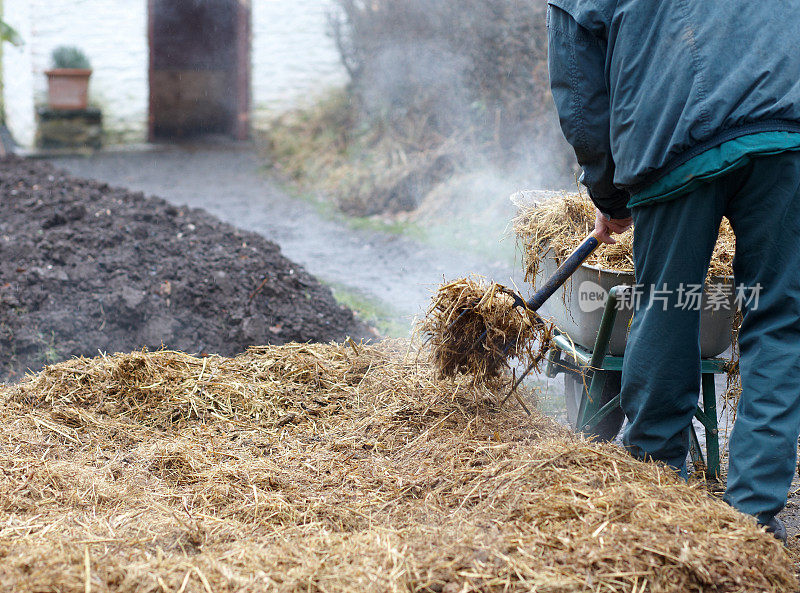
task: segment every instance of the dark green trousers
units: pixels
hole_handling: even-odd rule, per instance
[[[741,300],[747,302],[740,336],[742,393],[730,442],[730,458],[726,499],[731,505],[766,522],[783,508],[795,470],[800,422],[800,154],[789,152],[752,160],[748,165],[712,180],[689,194],[669,201],[633,208],[635,229],[634,254],[637,281],[642,287],[642,300],[635,313],[625,354],[621,399],[629,423],[623,440],[634,455],[663,461],[679,470],[684,469],[689,445],[689,428],[700,393],[700,311],[693,307],[684,308],[686,299],[680,288],[703,283],[723,215],[729,217],[738,240],[734,264],[735,284],[743,286]]]

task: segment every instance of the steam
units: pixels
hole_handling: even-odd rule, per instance
[[[507,197],[522,189],[559,189],[575,187],[576,164],[571,150],[561,134],[550,96],[546,68],[546,36],[544,3],[523,3],[511,0],[376,0],[363,7],[354,0],[337,0],[342,12],[332,18],[333,31],[364,121],[375,128],[386,127],[405,151],[432,159],[447,155],[454,164],[421,191],[410,194],[415,218],[431,228],[429,240],[459,249],[467,246],[508,261],[513,255],[513,241],[500,244],[514,211]]]

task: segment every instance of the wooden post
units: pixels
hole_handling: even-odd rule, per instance
[[[251,79],[251,7],[250,0],[239,0],[237,7],[236,44],[236,84],[237,100],[236,119],[234,133],[235,138],[241,141],[246,140],[250,137]]]

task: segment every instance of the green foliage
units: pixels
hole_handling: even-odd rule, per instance
[[[84,52],[80,48],[69,46],[60,46],[53,50],[51,56],[54,69],[91,69],[90,62]]]
[[[0,41],[8,42],[15,46],[20,46],[24,43],[18,32],[4,21],[0,20]]]
[[[376,328],[382,337],[396,338],[409,336],[411,332],[410,320],[404,318],[390,305],[374,297],[365,294],[356,289],[337,283],[328,284],[337,302],[355,311],[359,318],[369,325]]]

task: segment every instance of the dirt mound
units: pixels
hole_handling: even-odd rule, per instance
[[[226,592],[265,591],[469,593],[615,591],[621,593],[712,592],[786,592],[798,589],[790,558],[775,539],[698,485],[689,487],[664,466],[636,461],[617,446],[583,440],[536,412],[529,418],[514,405],[499,406],[497,392],[461,382],[439,381],[425,356],[402,341],[373,346],[296,344],[258,348],[236,358],[198,358],[175,352],[140,353],[67,361],[0,393],[0,589],[9,591]]]
[[[175,207],[165,201],[86,180],[72,178],[45,163],[11,157],[0,162],[0,377],[15,378],[30,369],[74,356],[166,346],[186,351],[233,355],[254,344],[340,340],[348,335],[358,338],[370,335],[370,329],[355,319],[350,311],[336,304],[329,289],[281,254],[278,246],[260,236],[234,228],[201,210]]]

